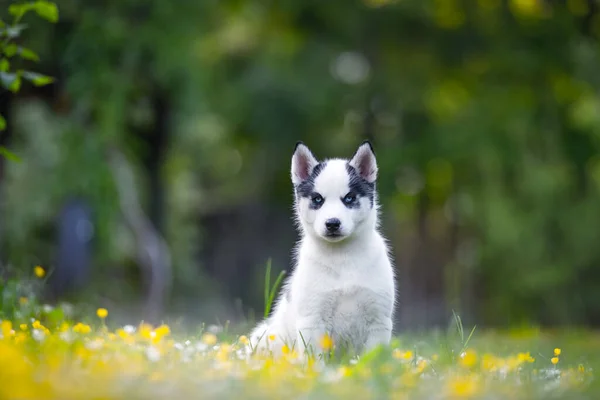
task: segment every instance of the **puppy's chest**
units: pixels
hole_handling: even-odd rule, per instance
[[[367,287],[355,284],[335,287],[330,289],[308,288],[303,293],[299,294],[298,312],[300,316],[315,318],[325,324],[327,330],[342,334],[346,331],[364,330],[373,324],[377,323],[385,317],[384,306],[380,296],[373,290]]]

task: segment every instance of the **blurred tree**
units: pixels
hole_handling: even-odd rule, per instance
[[[384,212],[384,226],[395,252],[400,281],[399,327],[414,328],[445,324],[453,308],[468,322],[505,325],[526,323],[598,323],[600,249],[594,245],[600,229],[592,221],[599,216],[600,85],[599,56],[600,18],[596,1],[487,0],[405,1],[383,0],[306,2],[116,0],[88,3],[61,0],[61,22],[50,31],[47,26],[32,26],[31,48],[42,49],[43,68],[60,78],[48,107],[22,95],[12,108],[15,130],[13,151],[28,160],[26,165],[11,164],[6,176],[5,230],[4,245],[12,262],[27,266],[33,254],[45,261],[52,252],[46,226],[66,196],[79,193],[90,200],[98,227],[96,292],[123,302],[127,294],[139,295],[137,268],[141,246],[134,229],[123,214],[114,170],[106,164],[112,149],[122,154],[134,177],[140,204],[155,238],[164,237],[172,255],[172,310],[207,316],[239,315],[232,298],[239,297],[249,306],[261,307],[263,262],[272,255],[276,267],[285,268],[294,236],[291,215],[290,153],[296,140],[306,141],[319,156],[347,156],[366,136],[374,140],[381,172],[379,186]]]

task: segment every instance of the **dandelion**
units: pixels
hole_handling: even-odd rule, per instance
[[[98,308],[96,312],[96,314],[100,319],[104,319],[108,316],[108,312],[106,308]]]
[[[559,357],[555,357],[551,358],[551,363],[555,365],[559,362]]]
[[[34,272],[35,276],[39,278],[43,278],[46,274],[46,272],[43,267],[42,267],[38,265],[34,267]]]
[[[554,356],[559,356],[561,353],[561,349],[559,348],[555,348],[554,351]]]
[[[216,344],[217,342],[217,338],[215,334],[206,332],[208,333],[203,334],[202,338],[202,342],[207,345],[210,346],[212,346]]]

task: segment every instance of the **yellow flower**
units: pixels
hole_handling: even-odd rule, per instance
[[[276,339],[276,335],[272,334],[273,335],[269,335],[268,338],[270,341],[274,341]]]
[[[461,355],[460,361],[460,365],[466,368],[472,368],[477,362],[477,355],[474,351],[469,349]]]
[[[23,323],[24,324],[20,324],[19,326],[21,330],[26,331],[28,327],[27,324]]]
[[[14,331],[12,329],[12,322],[7,320],[3,320],[0,324],[0,329],[4,337],[6,338],[6,337],[14,335]]]
[[[281,349],[283,354],[289,354],[290,350],[288,346],[284,344]]]
[[[552,364],[556,365],[559,361],[559,358],[557,357],[553,357],[551,360]]]
[[[518,353],[518,360],[521,362],[525,362],[532,363],[536,360],[530,354],[530,352],[526,352],[528,353]]]
[[[141,337],[145,339],[152,339],[153,337],[153,326],[147,323],[141,323],[139,327],[138,331]]]
[[[87,325],[80,322],[73,327],[73,331],[77,333],[79,333],[86,334],[91,332],[91,327],[88,325]]]
[[[585,371],[585,367],[581,364],[578,365],[578,370],[580,373],[584,373]]]
[[[249,341],[249,339],[244,335],[243,335],[239,337],[238,341],[243,345],[248,345]]]
[[[217,336],[211,333],[204,333],[202,337],[202,342],[210,346],[212,346],[216,344],[217,342]]]
[[[155,329],[155,332],[158,337],[162,337],[166,336],[170,334],[170,329],[168,325],[164,324],[162,325],[161,325]]]
[[[96,312],[97,316],[102,319],[104,319],[108,316],[108,312],[106,308],[98,308]]]
[[[320,343],[321,347],[325,350],[328,350],[332,348],[334,343],[333,344],[333,339],[327,334],[325,334],[321,339]]]
[[[46,275],[46,271],[39,265],[34,267],[34,273],[38,278],[42,278]]]
[[[449,381],[448,388],[449,392],[454,396],[459,397],[470,397],[476,394],[478,389],[477,383],[475,379],[470,377],[458,377],[455,379]]]
[[[24,306],[25,305],[28,303],[28,298],[26,297],[20,297],[19,300],[20,305]]]
[[[554,354],[555,356],[559,356],[561,353],[561,349],[559,348],[555,348],[554,350]]]
[[[394,349],[392,353],[392,356],[397,359],[409,360],[413,358],[413,354],[412,351],[408,351],[404,352],[399,349]]]

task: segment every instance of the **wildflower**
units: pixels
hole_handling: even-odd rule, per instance
[[[276,339],[276,335],[272,334],[268,336],[268,338],[270,341],[274,341]]]
[[[477,383],[475,379],[471,377],[457,377],[456,379],[449,381],[448,388],[449,392],[454,396],[459,397],[470,397],[475,395],[478,389]]]
[[[141,323],[139,327],[139,333],[142,338],[147,339],[151,339],[154,337],[153,333],[153,329],[152,325],[145,323]]]
[[[104,319],[108,316],[108,312],[106,308],[98,308],[96,312],[97,316],[102,319]]]
[[[20,297],[19,300],[20,305],[23,306],[27,304],[28,304],[28,298],[26,297]]]
[[[422,373],[425,369],[427,366],[427,360],[423,359],[417,363],[417,373]]]
[[[19,326],[22,331],[26,331],[28,327],[28,325],[24,323],[20,324]]]
[[[413,354],[412,351],[409,351],[403,352],[399,349],[394,349],[392,353],[392,356],[397,359],[405,360],[409,360],[413,358]]]
[[[284,344],[281,349],[283,354],[289,354],[290,350],[288,346]]]
[[[216,335],[206,332],[208,333],[203,334],[202,338],[202,342],[210,346],[214,345],[217,343],[217,339]]]
[[[559,356],[561,353],[561,349],[559,348],[555,348],[554,351],[554,356]]]
[[[584,368],[583,364],[579,364],[578,367],[578,372],[583,373],[585,372],[585,366]]]
[[[3,320],[0,325],[1,328],[0,329],[3,336],[6,337],[14,335],[14,330],[12,329],[12,325],[11,321],[5,320]]]
[[[477,357],[476,353],[472,350],[469,349],[461,354],[461,357],[459,361],[461,366],[465,367],[466,368],[472,368],[477,362]]]
[[[249,339],[244,335],[243,335],[239,337],[238,341],[243,345],[248,345],[249,343]]]
[[[77,333],[79,333],[86,334],[91,332],[91,327],[88,325],[87,325],[80,322],[73,327],[73,331]]]
[[[530,352],[526,352],[528,353],[518,353],[517,357],[520,362],[525,362],[532,363],[536,360],[530,354]]]
[[[554,357],[551,359],[551,363],[555,365],[559,362],[559,357]]]
[[[325,334],[321,339],[320,343],[321,347],[325,350],[328,350],[332,348],[333,346],[333,339],[327,334]]]
[[[43,278],[46,274],[46,272],[40,265],[34,267],[34,272],[35,276],[39,278]]]
[[[170,333],[170,329],[168,325],[164,324],[162,325],[161,325],[154,330],[155,336],[156,339],[159,340],[164,337],[169,335]]]

